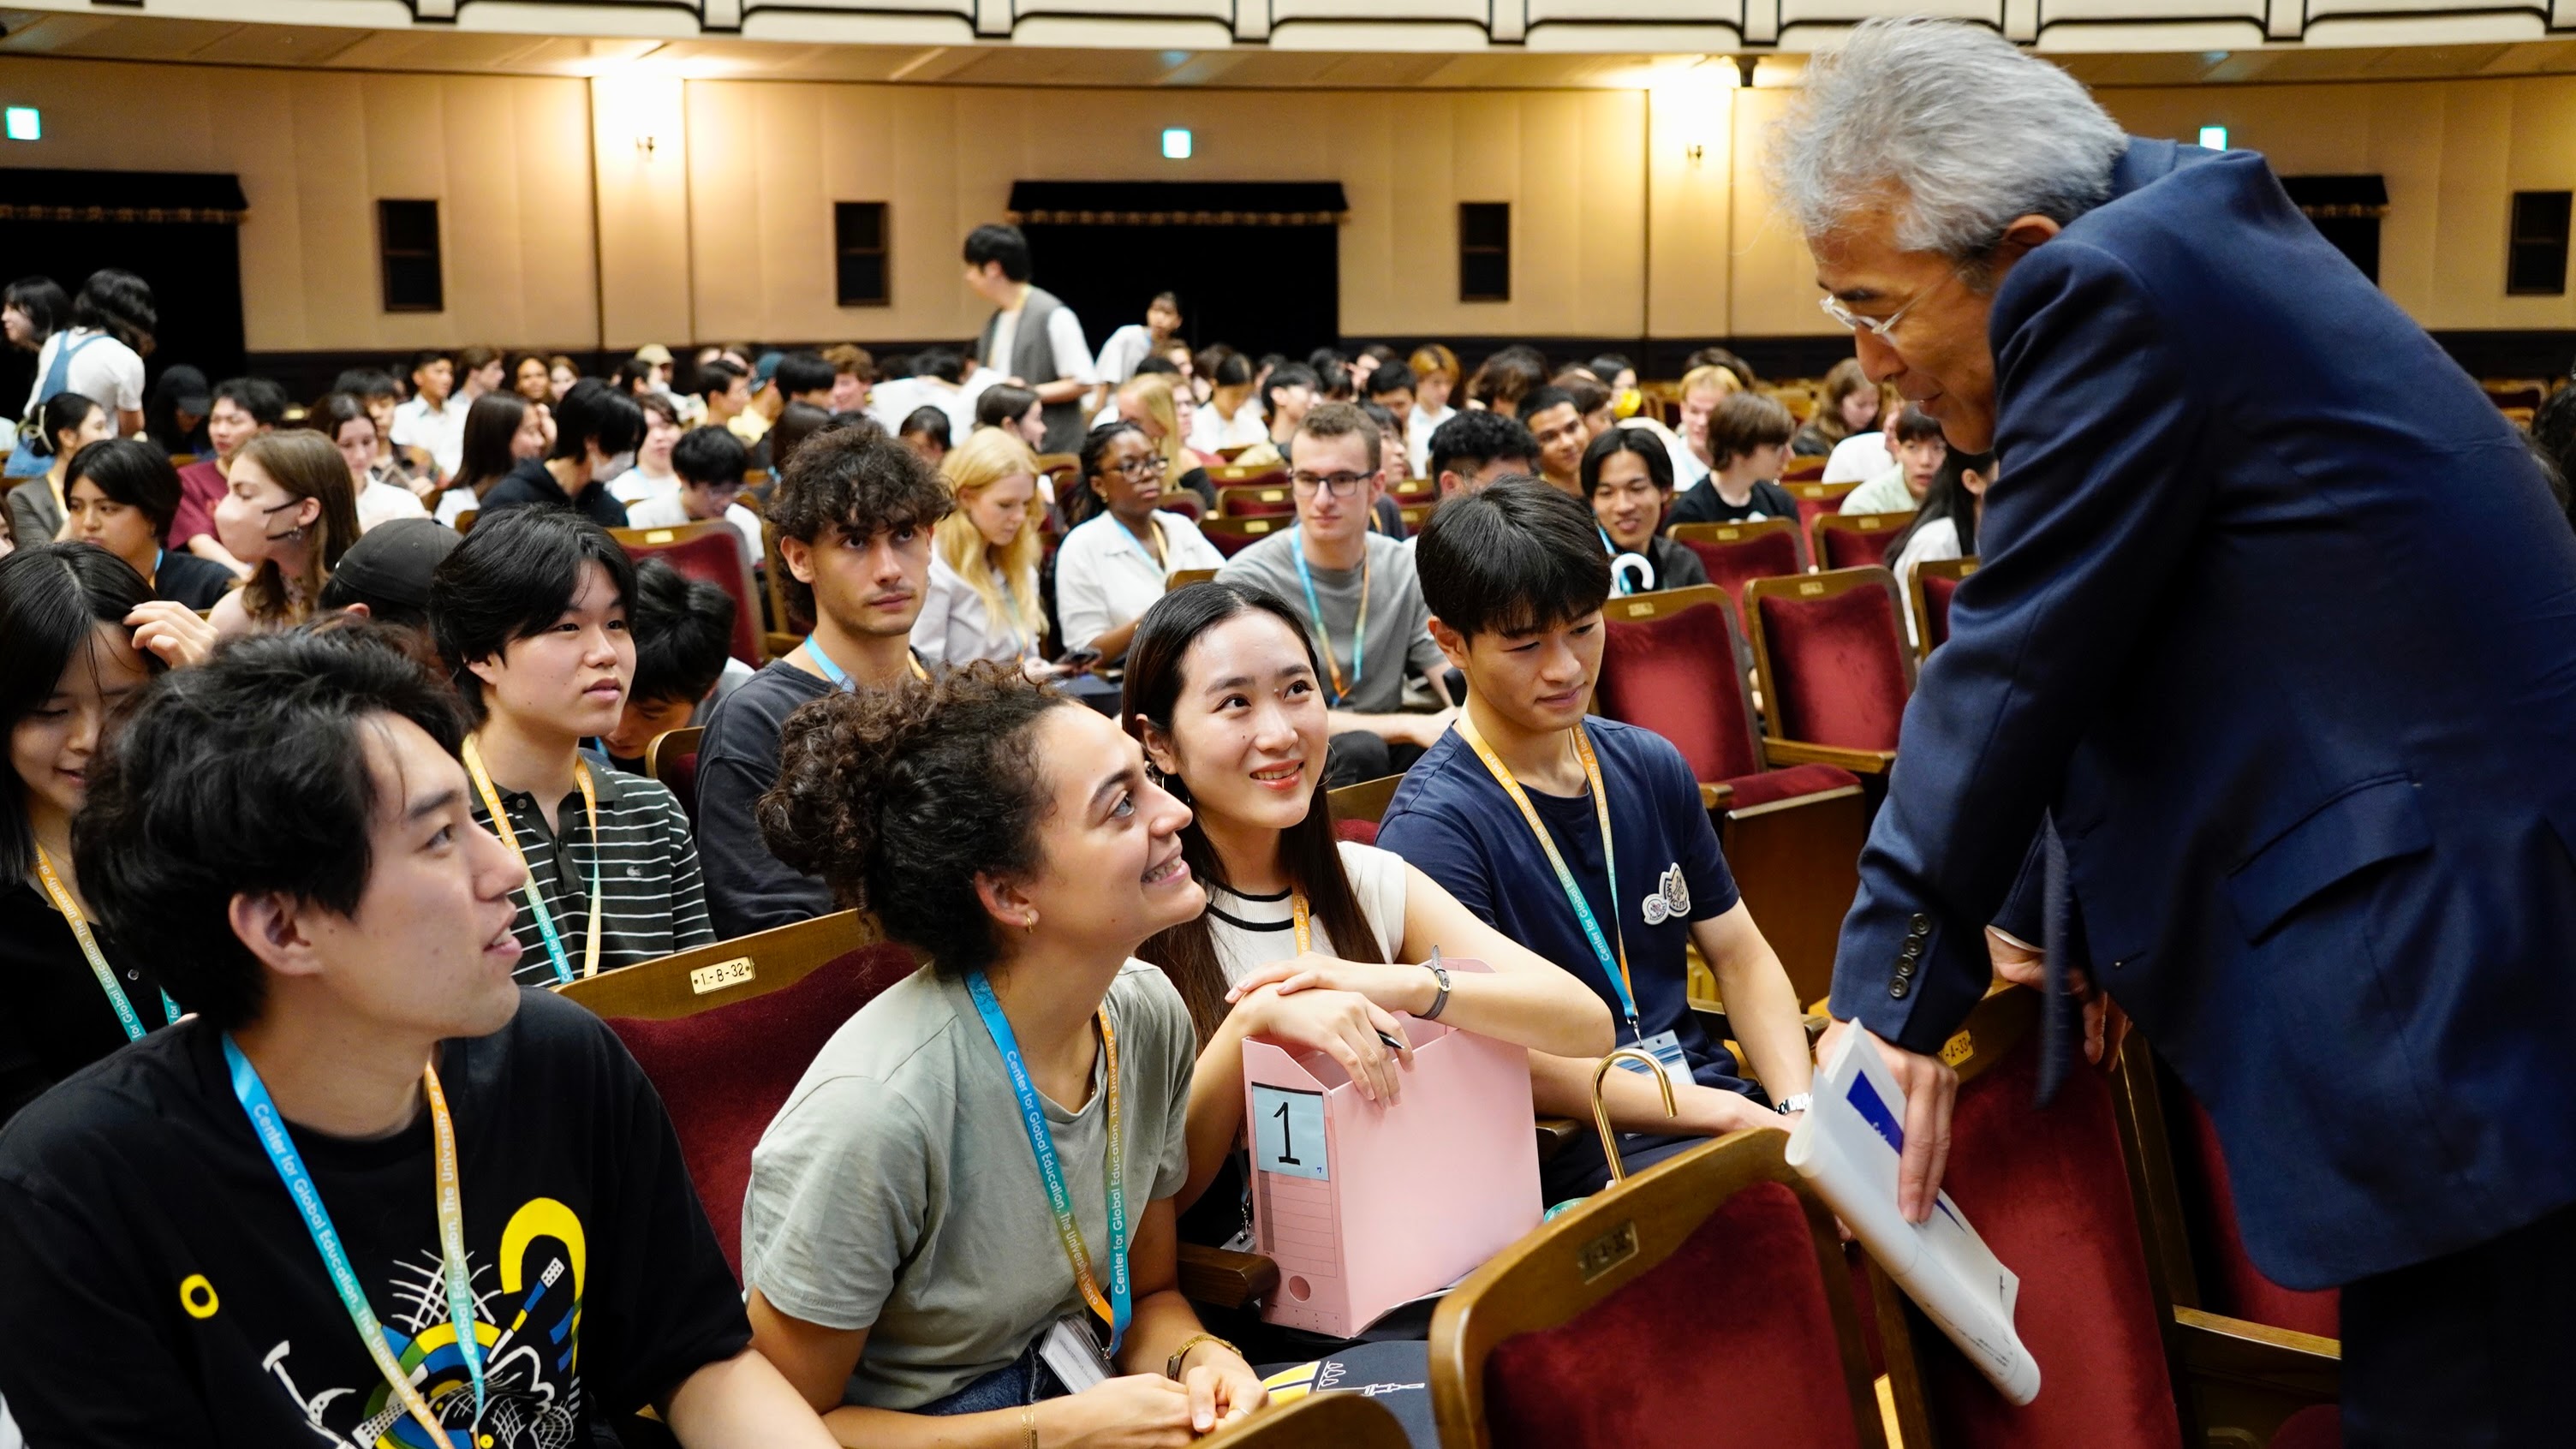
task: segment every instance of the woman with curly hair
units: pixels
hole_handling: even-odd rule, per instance
[[[1195,1043],[1188,1009],[1161,971],[1133,958],[1145,938],[1199,914],[1207,902],[1177,838],[1191,813],[1149,779],[1140,750],[1101,715],[987,661],[930,682],[824,697],[793,715],[783,736],[779,782],[759,803],[760,828],[781,862],[824,879],[842,905],[875,911],[887,934],[929,962],[858,1011],[828,1042],[757,1145],[744,1209],[743,1268],[755,1341],[846,1443],[1068,1446],[1186,1439],[1260,1406],[1265,1390],[1238,1351],[1203,1331],[1178,1289],[1173,1200],[1187,1172],[1186,1122]]]

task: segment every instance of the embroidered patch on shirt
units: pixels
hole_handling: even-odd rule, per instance
[[[1687,919],[1690,908],[1690,895],[1680,866],[1677,862],[1670,865],[1660,878],[1658,891],[1644,898],[1642,905],[1643,918],[1649,926],[1660,925],[1671,919]]]

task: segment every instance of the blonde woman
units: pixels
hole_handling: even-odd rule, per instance
[[[1682,378],[1680,418],[1677,433],[1685,453],[1676,457],[1677,485],[1686,489],[1718,467],[1711,454],[1710,418],[1721,403],[1741,389],[1742,383],[1730,369],[1714,365],[1703,365],[1692,369]]]
[[[1033,509],[1038,464],[1030,447],[1009,429],[980,428],[947,455],[939,471],[957,506],[935,526],[927,597],[910,633],[912,647],[924,662],[954,668],[977,660],[1016,661],[1034,676],[1051,672],[1043,664],[1044,612],[1040,601],[1038,573],[1043,547]]]
[[[1202,510],[1213,513],[1215,503],[1214,489],[1203,470],[1209,461],[1187,444],[1190,425],[1186,404],[1171,375],[1143,373],[1119,387],[1114,402],[1117,419],[1137,425],[1167,467],[1164,476],[1172,487],[1186,489],[1198,496]]]
[[[1409,444],[1409,454],[1414,476],[1429,476],[1429,440],[1438,426],[1456,413],[1450,401],[1461,380],[1460,364],[1453,351],[1444,345],[1433,343],[1415,349],[1408,362],[1415,379],[1414,403],[1405,421]]]
[[[236,452],[227,481],[227,492],[214,511],[216,535],[227,551],[254,570],[246,584],[216,604],[209,619],[220,636],[229,636],[299,623],[309,616],[323,584],[359,531],[351,471],[337,446],[321,433],[303,429],[258,435]]]

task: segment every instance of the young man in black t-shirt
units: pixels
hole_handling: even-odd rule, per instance
[[[442,685],[360,625],[248,638],[152,690],[94,769],[74,851],[92,905],[198,1014],[66,1080],[0,1132],[0,1391],[32,1445],[373,1445],[578,1446],[650,1403],[684,1445],[823,1445],[830,1437],[750,1340],[737,1289],[690,1187],[672,1129],[653,1090],[606,1027],[566,1001],[512,983],[514,858],[471,818],[455,708]]]

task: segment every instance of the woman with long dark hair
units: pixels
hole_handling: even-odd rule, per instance
[[[1597,1056],[1614,1042],[1609,1010],[1583,983],[1492,930],[1431,879],[1385,850],[1337,840],[1321,787],[1330,731],[1310,636],[1294,609],[1265,590],[1212,580],[1173,591],[1144,614],[1129,650],[1122,718],[1165,787],[1191,805],[1195,818],[1179,832],[1185,859],[1208,892],[1209,909],[1150,938],[1137,954],[1165,969],[1189,1007],[1200,1040],[1189,1113],[1189,1176],[1178,1201],[1189,1210],[1226,1168],[1243,1128],[1242,1043],[1248,1035],[1332,1056],[1371,1099],[1392,1102],[1401,1092],[1401,1011],[1558,1056]],[[1225,1240],[1242,1221],[1241,1189],[1216,1195],[1189,1224],[1201,1239]],[[1434,952],[1485,962],[1490,973],[1430,968]]]
[[[453,527],[462,513],[479,510],[482,495],[524,461],[545,457],[553,441],[549,410],[510,392],[490,392],[476,398],[468,410],[463,431],[460,466],[438,503],[435,517]]]
[[[212,629],[179,604],[154,599],[142,576],[115,555],[84,542],[30,545],[0,561],[0,693],[0,731],[6,732],[10,769],[0,772],[0,979],[8,983],[9,1010],[0,1013],[0,1123],[57,1081],[177,1015],[154,986],[148,962],[128,958],[92,923],[73,862],[71,821],[85,794],[87,771],[119,706],[164,667],[201,660],[214,638]]]

